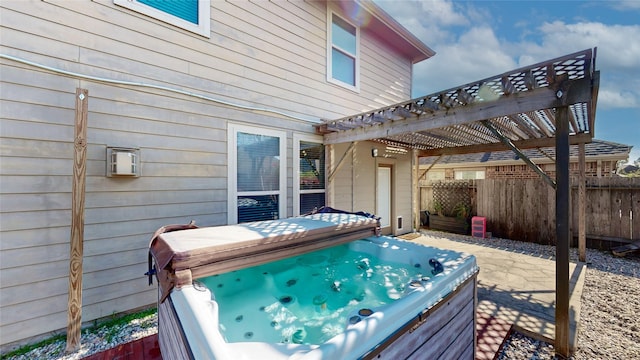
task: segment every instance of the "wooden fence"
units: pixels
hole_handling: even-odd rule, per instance
[[[487,229],[493,236],[554,245],[556,240],[555,231],[555,191],[541,179],[524,180],[520,179],[487,179],[473,181],[468,189],[472,194],[472,213],[487,218]],[[640,178],[593,178],[586,179],[586,231],[589,247],[604,247],[598,241],[622,243],[640,239]],[[578,179],[572,179],[572,186],[570,212],[570,226],[574,245],[578,234]],[[421,209],[432,210],[432,187],[426,184],[421,186]]]

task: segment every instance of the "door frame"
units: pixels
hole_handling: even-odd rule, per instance
[[[380,202],[378,193],[379,189],[378,187],[380,183],[379,174],[379,168],[385,168],[389,169],[389,220],[388,218],[389,225],[385,227],[381,227],[382,234],[387,235],[393,234],[395,227],[394,221],[393,221],[395,212],[394,199],[395,199],[394,174],[395,166],[391,163],[383,163],[376,161],[375,180],[375,204],[376,214],[378,211],[378,206]]]

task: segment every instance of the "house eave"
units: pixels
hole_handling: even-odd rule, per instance
[[[435,51],[430,48],[402,25],[371,0],[353,0],[340,3],[343,8],[347,9],[351,6],[359,7],[371,16],[371,20],[368,25],[376,35],[382,38],[388,43],[392,45],[410,59],[413,64],[427,59],[435,55]]]

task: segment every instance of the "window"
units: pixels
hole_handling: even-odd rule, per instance
[[[480,179],[484,179],[485,177],[485,171],[483,170],[455,170],[455,179],[458,180]]]
[[[428,180],[434,181],[439,180],[445,180],[445,171],[443,170],[432,170],[434,169],[427,171],[426,178]]]
[[[286,132],[230,124],[228,134],[228,222],[232,224],[253,221],[276,219],[286,217]]]
[[[327,73],[327,81],[358,91],[359,91],[359,28],[351,24],[330,11],[328,11],[328,41],[327,62],[328,66]]]
[[[325,150],[321,138],[294,134],[294,209],[293,216],[305,214],[310,212],[325,205]]]
[[[156,0],[114,0],[115,4],[143,14],[206,37],[210,37],[210,0],[186,0],[178,1]]]

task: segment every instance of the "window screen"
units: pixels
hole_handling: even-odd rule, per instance
[[[280,137],[238,132],[237,137],[237,200],[238,222],[242,222],[275,219],[279,218],[278,206],[279,202],[280,180]]]
[[[324,144],[305,141],[300,141],[299,160],[299,175],[300,197],[299,201],[300,209],[300,214],[304,214],[310,212],[316,208],[319,208],[325,205],[325,163]]]
[[[357,68],[356,64],[357,54],[357,28],[353,26],[337,16],[332,15],[331,39],[332,43],[331,52],[331,74],[332,78],[356,87],[356,74]]]

